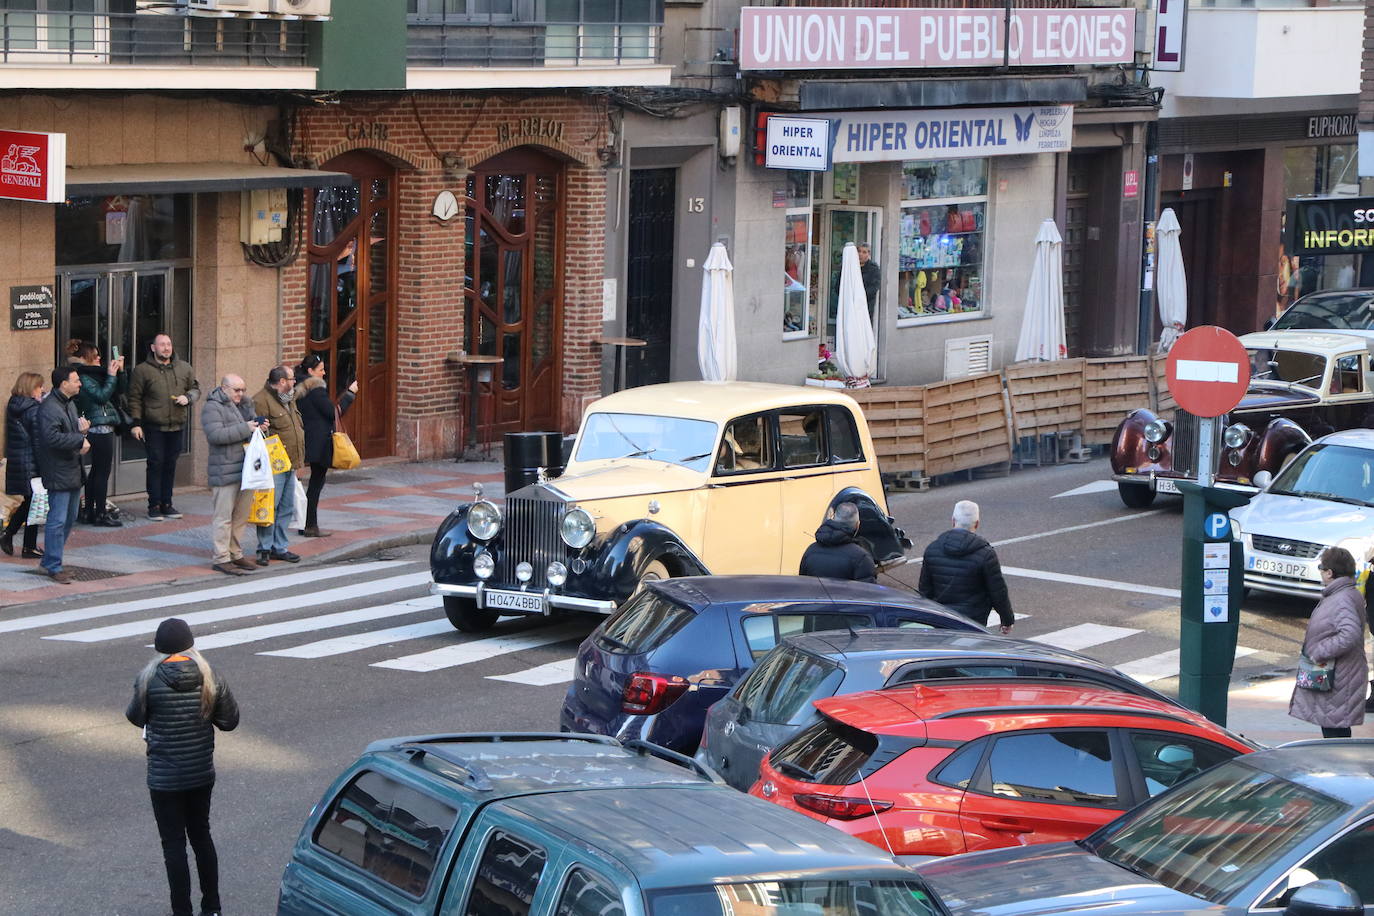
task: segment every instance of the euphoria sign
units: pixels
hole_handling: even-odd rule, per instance
[[[10,288],[11,313],[11,330],[51,330],[54,311],[54,296],[52,287],[45,285],[38,286],[15,286]]]
[[[1285,248],[1290,255],[1307,256],[1363,253],[1374,252],[1374,198],[1344,197],[1292,198],[1287,201]]]

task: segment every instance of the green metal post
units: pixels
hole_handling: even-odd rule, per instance
[[[311,25],[311,60],[317,69],[317,89],[322,90],[382,90],[406,88],[407,41],[407,6],[404,0],[331,0],[331,20]]]
[[[1234,538],[1227,511],[1249,503],[1249,493],[1181,481],[1178,486],[1184,498],[1180,640],[1180,702],[1220,725],[1226,725],[1228,690],[1235,657],[1244,582],[1243,550],[1241,542]]]

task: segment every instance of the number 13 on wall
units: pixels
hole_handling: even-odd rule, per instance
[[[688,212],[699,213],[704,212],[704,197],[687,197],[686,202]]]

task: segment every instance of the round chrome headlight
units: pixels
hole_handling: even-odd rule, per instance
[[[595,533],[595,523],[589,514],[583,509],[574,507],[570,509],[564,514],[560,528],[560,534],[563,541],[570,547],[574,549],[581,549],[590,543]]]
[[[532,579],[533,571],[532,565],[528,562],[522,562],[516,565],[515,573],[516,579],[522,583],[527,583]]]
[[[1169,425],[1164,421],[1159,419],[1155,419],[1150,421],[1145,425],[1143,433],[1147,442],[1154,443],[1158,443],[1163,441],[1169,436]]]
[[[496,505],[483,499],[473,504],[467,516],[467,526],[470,533],[480,540],[488,540],[492,538],[499,532],[502,522],[501,512]]]
[[[1223,441],[1226,447],[1232,449],[1238,449],[1244,446],[1249,440],[1252,434],[1250,429],[1242,423],[1236,423],[1227,427],[1223,434]]]
[[[554,587],[560,587],[565,583],[568,575],[568,568],[559,562],[555,561],[548,565],[546,572],[546,579],[549,584]]]
[[[491,577],[494,572],[495,566],[495,562],[491,555],[484,552],[476,555],[473,560],[473,572],[480,579],[485,580]]]

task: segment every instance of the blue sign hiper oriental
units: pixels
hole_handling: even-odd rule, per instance
[[[965,158],[1064,152],[1072,148],[1072,106],[1052,105],[966,109],[887,111],[853,111],[820,113],[814,116],[838,121],[832,161],[839,163]]]

